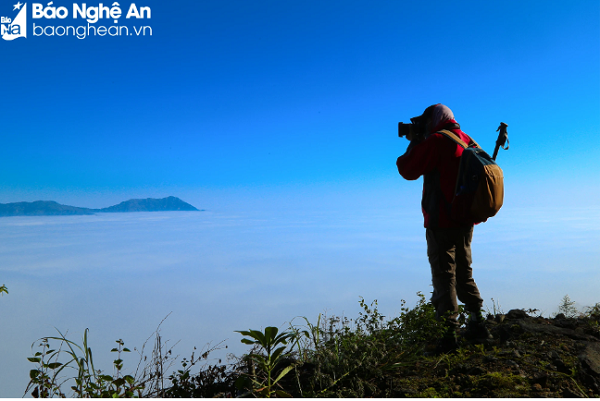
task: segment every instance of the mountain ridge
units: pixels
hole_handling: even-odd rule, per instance
[[[0,203],[0,217],[23,216],[47,216],[70,215],[91,215],[99,213],[114,213],[172,211],[202,211],[174,196],[163,198],[131,199],[109,207],[99,209],[85,208],[59,204],[55,201],[14,202],[4,204]]]

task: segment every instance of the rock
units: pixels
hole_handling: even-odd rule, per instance
[[[502,343],[505,343],[505,346],[510,347],[512,346],[512,342],[508,340],[513,339],[513,336],[510,330],[506,325],[501,325],[503,326],[500,326],[495,334],[495,337],[499,338]]]
[[[506,318],[511,319],[524,319],[528,317],[527,313],[525,311],[517,309],[512,309],[514,310],[510,310],[506,315]]]
[[[540,373],[533,377],[532,378],[532,382],[538,384],[542,387],[548,387],[548,386],[550,382],[550,377],[545,373]]]
[[[490,355],[486,355],[484,358],[484,362],[489,363],[497,362],[498,360],[499,359],[495,357]]]
[[[534,323],[531,319],[523,319],[515,321],[515,324],[521,327],[523,331],[534,333],[538,333],[546,335],[555,336],[564,336],[575,340],[592,341],[598,341],[595,337],[584,333],[580,333],[575,331],[571,329],[559,327],[552,325],[547,325]]]
[[[588,387],[588,391],[590,391],[597,394],[600,393],[600,386],[597,379],[591,375],[583,371],[579,371],[578,375],[581,381],[584,385]]]
[[[600,343],[593,343],[591,342],[586,344],[586,346],[583,351],[578,357],[584,369],[588,371],[587,373],[594,375],[600,378]]]
[[[555,318],[553,322],[554,325],[558,327],[570,329],[575,330],[577,327],[577,321],[574,319],[557,319]]]

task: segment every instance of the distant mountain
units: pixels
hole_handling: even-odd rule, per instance
[[[132,199],[113,206],[101,209],[94,209],[75,207],[66,205],[62,205],[54,201],[17,202],[15,203],[0,204],[0,217],[17,216],[41,216],[64,215],[91,215],[97,213],[128,212],[180,211],[198,211],[198,209],[176,197],[171,196],[163,199]]]
[[[104,213],[117,212],[140,212],[163,211],[198,211],[198,209],[176,197],[171,196],[163,199],[154,199],[150,198],[146,199],[134,199],[122,202],[120,204],[98,210],[96,211]]]
[[[34,202],[23,202],[0,204],[0,217],[13,216],[38,216],[61,215],[91,215],[95,212],[91,209],[62,205],[54,201],[36,201]]]

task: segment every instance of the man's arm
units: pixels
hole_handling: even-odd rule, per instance
[[[437,139],[435,135],[433,135],[424,140],[413,139],[410,143],[404,155],[400,156],[397,160],[396,164],[399,172],[402,177],[408,180],[416,180],[421,176],[433,170],[437,165],[439,159]]]

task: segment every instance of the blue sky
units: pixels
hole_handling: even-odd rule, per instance
[[[126,24],[152,26],[152,37],[29,37],[1,43],[3,80],[0,202],[47,199],[84,206],[103,206],[131,197],[187,195],[201,207],[216,207],[208,200],[222,192],[255,191],[264,195],[289,190],[317,196],[330,185],[345,185],[356,193],[365,188],[385,192],[393,185],[408,187],[397,179],[394,163],[407,144],[396,136],[396,123],[421,113],[428,105],[441,101],[450,107],[465,130],[491,152],[500,120],[508,123],[512,148],[498,157],[507,177],[507,189],[532,188],[550,195],[581,190],[597,204],[599,191],[600,109],[600,6],[595,2],[474,2],[326,1],[204,1],[141,2],[152,9],[151,19]],[[37,24],[81,24],[69,18]],[[9,15],[12,2],[2,1],[2,12]],[[520,194],[518,201],[537,198],[537,194]],[[57,1],[56,6],[73,4]]]
[[[545,1],[226,1],[146,1],[135,4],[152,7],[151,19],[119,24],[152,27],[152,36],[74,38],[33,36],[30,29],[28,37],[1,42],[0,203],[48,199],[75,206],[106,207],[131,198],[177,196],[206,212],[189,219],[183,214],[10,218],[0,220],[0,284],[6,284],[11,292],[0,299],[0,313],[5,326],[2,333],[0,385],[9,396],[19,397],[27,380],[29,345],[38,337],[54,334],[53,325],[78,336],[89,326],[100,353],[121,336],[130,345],[139,346],[168,312],[173,311],[164,337],[182,341],[180,352],[185,355],[192,346],[233,337],[232,331],[281,324],[299,314],[312,318],[325,309],[355,317],[358,297],[380,300],[385,315],[397,314],[399,298],[415,302],[414,292],[428,292],[430,280],[420,208],[421,182],[406,182],[398,174],[394,162],[408,144],[396,136],[397,121],[407,121],[437,101],[450,106],[463,129],[491,153],[500,121],[507,123],[511,147],[497,156],[505,175],[505,205],[496,217],[476,228],[473,244],[475,276],[487,305],[493,297],[507,309],[537,307],[549,315],[567,292],[582,307],[597,303],[600,178],[600,3]],[[0,16],[13,16],[13,1],[0,0]],[[35,22],[45,26],[82,24],[70,19]],[[73,2],[57,0],[54,5],[71,7]],[[266,290],[261,280],[266,274],[270,280]]]

